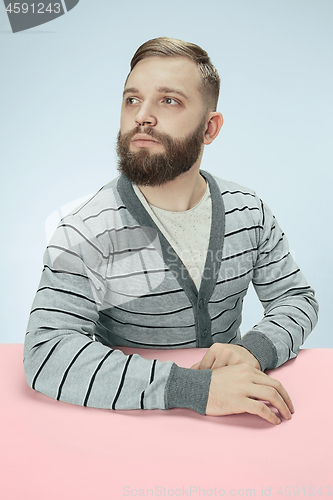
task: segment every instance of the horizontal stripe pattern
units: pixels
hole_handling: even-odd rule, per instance
[[[227,181],[215,179],[225,207],[225,231],[223,247],[212,259],[219,264],[217,276],[206,277],[204,269],[202,281],[215,279],[212,296],[204,296],[199,304],[180,284],[178,273],[183,272],[178,264],[170,268],[164,260],[158,231],[147,223],[147,228],[140,225],[126,208],[126,199],[120,198],[116,180],[108,184],[89,200],[62,220],[44,255],[44,267],[30,315],[24,350],[24,365],[27,381],[32,388],[58,400],[86,406],[113,409],[166,409],[168,400],[167,385],[174,363],[144,359],[136,354],[126,357],[118,347],[123,346],[168,349],[197,347],[201,332],[197,321],[198,313],[209,316],[210,331],[206,332],[212,343],[219,342],[252,345],[251,340],[264,336],[276,359],[273,368],[296,356],[300,347],[316,324],[318,307],[313,292],[291,256],[286,238],[270,210],[254,192]],[[241,338],[240,328],[243,303],[251,280],[265,311],[263,319]]]

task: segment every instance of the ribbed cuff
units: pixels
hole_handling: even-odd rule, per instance
[[[270,339],[263,334],[259,332],[255,331],[250,331],[240,339],[236,344],[245,348],[255,356],[259,363],[262,371],[264,371],[267,369],[272,369],[276,368],[278,362],[278,358],[275,346]]]
[[[173,363],[166,386],[165,405],[167,409],[174,408],[188,408],[193,410],[200,414],[205,415],[212,372],[212,369],[200,370],[183,368]]]

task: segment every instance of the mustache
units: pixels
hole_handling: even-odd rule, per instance
[[[126,141],[127,143],[136,135],[142,133],[150,136],[155,139],[163,145],[165,146],[169,146],[172,142],[172,138],[168,135],[157,131],[150,127],[143,127],[137,126],[132,130],[126,133],[122,134],[119,131],[119,137],[120,137],[122,141]]]

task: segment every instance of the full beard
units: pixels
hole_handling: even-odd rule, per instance
[[[182,139],[175,139],[166,134],[162,134],[149,127],[144,128],[138,127],[125,134],[118,133],[117,142],[118,166],[118,171],[123,174],[134,184],[144,186],[159,186],[171,181],[189,170],[195,163],[198,159],[202,148],[205,129],[205,120],[203,120],[194,132]],[[165,151],[161,153],[151,153],[149,148],[141,148],[136,153],[129,150],[131,140],[137,133],[145,133],[160,142],[164,147]]]

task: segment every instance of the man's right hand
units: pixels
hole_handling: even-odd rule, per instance
[[[263,401],[267,402],[274,406],[284,418],[289,419],[294,411],[293,405],[288,394],[280,382],[270,377],[264,373],[246,363],[222,367],[212,370],[212,375],[206,409],[206,415],[213,416],[218,416],[248,412],[259,416],[273,424],[279,424],[281,421],[277,416]]]

